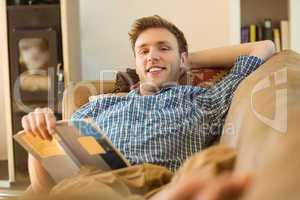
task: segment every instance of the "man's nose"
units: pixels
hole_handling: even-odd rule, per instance
[[[159,52],[153,49],[149,51],[147,59],[149,61],[153,61],[151,62],[155,61],[158,61],[160,58]]]

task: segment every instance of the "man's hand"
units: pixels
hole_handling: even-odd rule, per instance
[[[209,184],[208,184],[204,186],[202,191],[199,191],[197,195],[195,196],[194,200],[236,200],[240,198],[243,193],[250,185],[250,176],[248,175],[234,175],[224,174],[217,178]]]
[[[250,185],[250,175],[239,175],[223,174],[213,180],[209,181],[204,181],[197,175],[185,177],[185,178],[175,184],[171,184],[163,190],[152,197],[151,200],[162,200],[160,199],[169,200],[237,200],[242,194]]]
[[[52,134],[56,125],[56,120],[55,116],[53,112],[50,108],[37,108],[32,112],[31,112],[23,117],[22,120],[22,127],[24,128],[25,132],[31,134],[36,137],[37,136],[43,139],[47,140],[51,140],[52,139],[51,132]]]
[[[50,108],[38,108],[26,115],[22,119],[22,126],[27,134],[31,134],[36,137],[40,137],[41,139],[48,140],[52,139],[51,133],[52,133],[56,125],[56,120],[55,116],[53,112]],[[31,155],[29,155],[28,162],[28,166],[31,184],[33,191],[39,193],[45,193],[49,191],[54,184],[53,180],[46,171],[43,167],[42,164]]]

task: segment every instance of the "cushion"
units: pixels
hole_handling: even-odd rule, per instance
[[[215,67],[216,68],[204,68],[193,70],[192,71],[191,76],[190,74],[191,81],[190,85],[202,87],[209,87],[215,84],[221,80],[225,76],[229,73],[230,69],[223,68],[219,68]]]
[[[129,92],[131,90],[132,86],[136,85],[139,81],[139,78],[137,74],[135,69],[127,68],[125,72],[119,71],[118,73],[117,71],[115,83],[114,90],[115,93],[125,92]]]

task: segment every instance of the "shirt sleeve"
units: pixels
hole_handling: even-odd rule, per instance
[[[209,107],[212,121],[217,124],[222,124],[219,120],[224,121],[226,114],[228,110],[235,90],[240,82],[263,63],[263,61],[261,58],[254,56],[239,56],[236,60],[234,65],[229,74],[221,81],[217,84],[212,87],[207,91],[208,93],[207,97],[209,98]]]
[[[72,120],[80,119],[91,118],[93,117],[94,110],[96,105],[95,106],[96,102],[97,101],[93,101],[86,103],[86,104],[79,108],[76,112],[72,114],[71,119]]]

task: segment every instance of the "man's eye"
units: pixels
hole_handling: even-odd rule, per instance
[[[146,54],[150,51],[146,50],[142,50],[141,49],[140,54]]]
[[[171,49],[168,47],[161,47],[160,49],[164,51]]]

